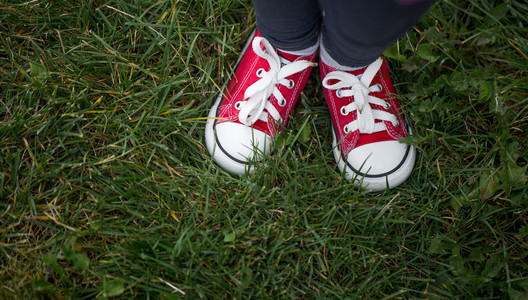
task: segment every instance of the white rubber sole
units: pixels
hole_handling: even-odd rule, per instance
[[[232,174],[241,175],[250,174],[254,172],[254,168],[252,165],[257,162],[249,159],[245,160],[236,159],[224,150],[218,142],[215,128],[217,121],[217,115],[219,106],[222,101],[225,89],[226,89],[226,84],[222,87],[222,91],[218,95],[213,106],[209,112],[205,130],[205,138],[206,146],[210,155],[211,155],[216,163],[223,169]],[[254,30],[244,46],[240,56],[236,62],[234,68],[235,71],[239,63],[249,47],[255,35],[256,30]],[[259,158],[259,153],[255,152],[255,160]]]
[[[333,140],[332,144],[334,157],[339,169],[341,172],[345,171],[345,178],[350,181],[360,184],[363,189],[378,192],[396,187],[404,182],[410,175],[414,167],[416,156],[416,148],[412,145],[407,145],[406,153],[396,168],[383,174],[369,174],[368,170],[356,170],[347,163],[346,159],[342,153],[338,143],[334,129],[332,127],[332,132]],[[408,133],[411,134],[410,128]]]

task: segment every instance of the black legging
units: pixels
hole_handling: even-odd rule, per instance
[[[400,37],[408,31],[429,8],[434,0],[372,0],[368,1],[360,0],[253,0],[257,21],[257,27],[263,36],[269,40],[274,46],[283,50],[300,50],[308,48],[316,43],[321,33],[323,45],[333,59],[343,66],[357,67],[367,65],[375,60]]]

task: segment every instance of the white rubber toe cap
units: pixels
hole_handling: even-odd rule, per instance
[[[250,164],[260,161],[265,154],[268,153],[271,145],[271,137],[264,132],[233,122],[224,122],[211,127],[208,133],[206,129],[206,142],[209,153],[212,155],[217,164],[225,170],[233,174],[244,175],[248,170],[251,174],[254,171]]]
[[[364,188],[374,191],[381,191],[398,186],[408,178],[413,168],[415,160],[415,150],[414,146],[396,141],[384,141],[364,145],[354,148],[346,157],[346,162],[341,158],[338,164],[341,170],[346,169],[346,175],[347,179],[360,181]]]
[[[397,168],[405,154],[407,148],[407,144],[402,144],[397,141],[383,141],[385,142],[380,142],[363,145],[353,149],[347,156],[348,165],[362,174],[366,174],[369,176],[384,176]]]

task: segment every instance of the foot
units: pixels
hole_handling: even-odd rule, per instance
[[[416,153],[415,147],[405,143],[400,143],[398,140],[407,136],[410,132],[403,117],[398,100],[393,97],[395,90],[390,78],[386,62],[381,58],[366,67],[355,71],[340,71],[328,65],[321,61],[320,66],[325,96],[331,113],[333,124],[332,132],[333,138],[334,156],[341,172],[345,172],[346,179],[360,183],[364,188],[374,191],[381,191],[398,186],[406,180],[410,174],[414,165]]]
[[[273,48],[269,42],[256,30],[249,39],[238,62],[233,76],[219,95],[208,116],[205,132],[206,144],[209,152],[217,164],[230,173],[241,175],[254,172],[254,165],[259,163],[269,151],[273,139],[286,125],[293,109],[308,79],[311,70],[314,65],[315,53],[304,56],[293,55],[279,51]]]

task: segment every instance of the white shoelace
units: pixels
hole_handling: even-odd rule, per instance
[[[267,60],[270,66],[270,70],[266,72],[264,69],[258,69],[257,74],[261,79],[249,86],[245,92],[244,97],[245,101],[238,103],[238,109],[240,109],[239,117],[239,121],[247,126],[254,124],[257,120],[268,121],[269,116],[280,122],[282,121],[281,115],[268,99],[273,95],[277,99],[279,106],[284,107],[288,103],[277,87],[278,83],[293,89],[294,82],[285,78],[316,65],[315,63],[305,60],[297,61],[281,66],[281,59],[269,42],[265,39],[257,36],[252,43],[252,50],[259,56]],[[260,46],[263,45],[264,49]]]
[[[323,86],[330,90],[337,90],[337,98],[350,97],[354,97],[354,102],[342,107],[340,114],[345,115],[355,110],[357,111],[357,119],[345,125],[343,129],[345,133],[352,132],[358,130],[362,133],[369,134],[388,130],[384,122],[375,122],[376,119],[391,122],[395,127],[399,126],[399,122],[395,115],[388,112],[372,108],[370,104],[380,105],[386,109],[390,109],[390,104],[382,99],[370,95],[371,92],[381,92],[382,88],[380,84],[370,85],[373,79],[379,70],[382,64],[382,59],[380,58],[368,66],[363,74],[359,76],[340,71],[334,71],[327,74],[323,81]],[[334,84],[328,83],[332,80],[337,80]]]

